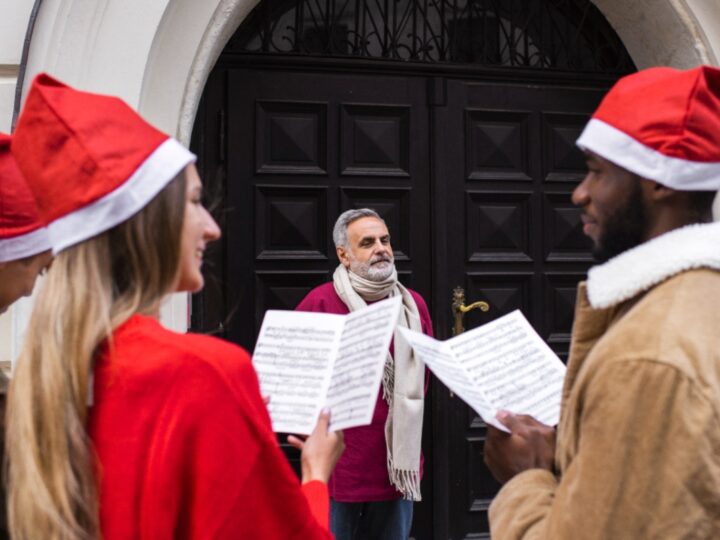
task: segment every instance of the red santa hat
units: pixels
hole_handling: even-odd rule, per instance
[[[130,218],[145,206],[180,172],[190,163],[195,162],[195,156],[175,140],[151,126],[119,98],[75,90],[45,74],[40,74],[33,81],[13,136],[12,151],[36,199],[41,218],[47,225],[52,246],[55,253],[99,234]]]
[[[720,189],[720,70],[707,66],[702,66],[685,71],[663,67],[651,68],[627,76],[619,80],[605,97],[577,141],[578,147],[592,152],[644,178],[650,179],[673,189],[684,191],[714,191]]]
[[[11,136],[0,133],[0,262],[4,262],[26,258],[51,249],[48,233],[39,218],[35,201],[10,151]]]

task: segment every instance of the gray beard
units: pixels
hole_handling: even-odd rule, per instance
[[[373,282],[380,282],[384,281],[390,277],[395,269],[394,262],[392,259],[381,267],[367,263],[361,263],[351,258],[350,265],[350,270],[358,276]]]

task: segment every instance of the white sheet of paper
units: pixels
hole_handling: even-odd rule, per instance
[[[253,356],[253,363],[259,378],[262,394],[270,396],[269,410],[274,432],[308,434],[313,430],[327,393],[332,365],[336,356],[344,324],[345,317],[341,315],[320,313],[309,313],[290,311],[268,310],[265,315]]]
[[[500,424],[494,419],[495,411],[487,401],[480,387],[473,384],[470,375],[465,368],[454,356],[447,342],[436,340],[424,334],[402,328],[401,330],[417,355],[433,372],[442,382],[476,411],[487,423]]]
[[[347,315],[288,311],[268,311],[263,322],[253,357],[253,363],[258,374],[262,393],[271,397],[269,409],[274,431],[303,434],[311,433],[321,409],[327,405],[332,411],[330,431],[370,424],[374,410],[387,352],[399,314],[401,297],[393,297]]]
[[[438,342],[434,349],[442,351],[442,355],[429,353],[428,340],[432,339],[412,332],[411,342],[419,355],[439,378],[480,414],[486,423],[505,429],[495,418],[495,413],[502,409],[519,414],[527,414],[548,425],[556,425],[559,419],[561,393],[566,368],[561,361],[537,334],[521,312],[517,310],[486,324],[444,342]]]
[[[376,403],[384,366],[399,314],[402,299],[398,296],[371,305],[367,308],[348,314],[345,319],[345,324],[328,391],[326,404],[332,411],[330,430],[337,430],[370,424]]]

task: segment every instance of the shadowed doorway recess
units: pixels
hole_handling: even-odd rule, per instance
[[[400,281],[420,292],[429,304],[438,337],[449,338],[453,323],[452,290],[461,285],[469,302],[487,301],[490,311],[470,311],[463,322],[468,329],[519,308],[560,357],[567,357],[577,280],[583,279],[591,260],[577,209],[570,204],[570,193],[584,173],[584,159],[573,143],[609,85],[634,67],[621,42],[597,8],[587,0],[265,0],[252,11],[231,38],[209,78],[197,116],[192,142],[210,199],[223,230],[223,238],[208,254],[206,289],[192,301],[193,329],[218,334],[251,350],[266,309],[291,309],[315,286],[328,280],[337,262],[330,232],[336,216],[348,208],[370,206],[389,223]],[[498,488],[482,463],[485,426],[477,415],[433,380],[427,399],[423,446],[426,458],[422,503],[416,505],[413,537],[418,540],[488,538],[487,507]]]

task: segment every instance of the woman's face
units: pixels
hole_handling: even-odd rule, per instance
[[[191,164],[186,168],[187,186],[186,192],[184,221],[181,240],[181,247],[180,264],[177,283],[175,288],[176,292],[195,292],[201,290],[205,282],[201,272],[204,253],[208,243],[220,238],[221,233],[217,224],[202,204],[202,186],[196,167]]]
[[[44,272],[50,265],[52,261],[52,255],[50,250],[25,259],[5,262],[0,264],[0,313],[5,312],[15,301],[24,296],[29,296],[32,292],[38,275]]]

